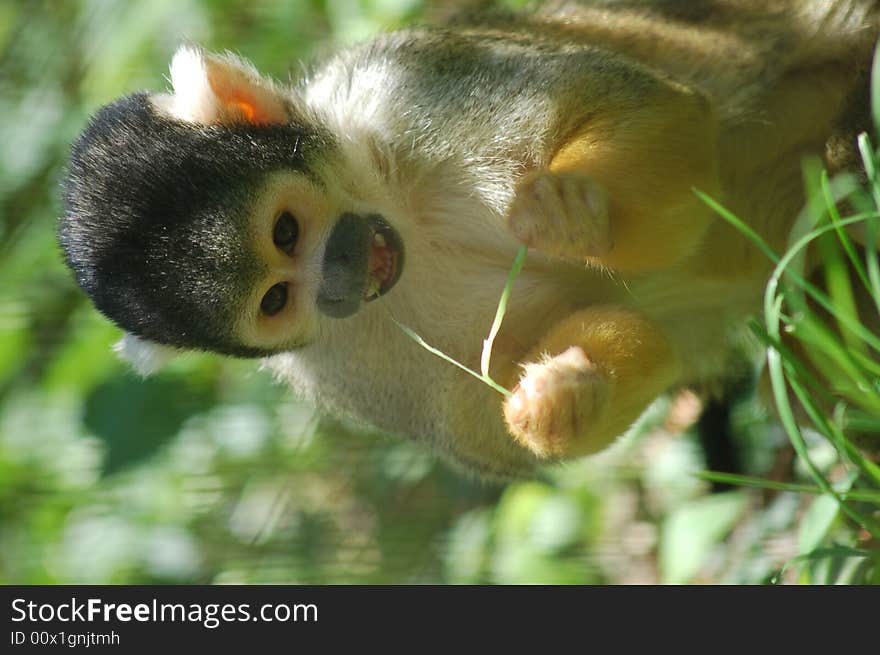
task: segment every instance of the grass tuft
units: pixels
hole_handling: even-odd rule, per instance
[[[716,201],[695,189],[697,196],[757,246],[775,266],[765,288],[763,322],[751,326],[765,346],[768,370],[777,412],[794,449],[813,484],[781,482],[705,471],[699,477],[718,482],[828,497],[836,503],[841,521],[828,521],[823,541],[785,565],[811,567],[822,560],[847,554],[864,559],[867,565],[858,567],[864,581],[878,578],[880,567],[880,467],[862,451],[862,444],[871,452],[880,452],[880,337],[875,331],[880,321],[880,259],[877,252],[880,233],[880,154],[865,133],[857,139],[868,184],[863,189],[849,173],[831,177],[814,161],[805,161],[804,174],[807,201],[784,253],[777,253],[748,225]],[[832,446],[837,459],[830,464],[813,461],[811,443],[817,436]],[[807,248],[814,249],[822,263],[818,285],[804,269]],[[874,117],[880,121],[880,57],[875,56],[873,87]],[[857,246],[852,235],[857,232],[861,235]],[[841,532],[841,522],[850,528]]]

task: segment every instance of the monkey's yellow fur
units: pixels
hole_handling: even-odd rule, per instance
[[[835,44],[821,29],[835,29],[835,12],[844,21],[869,6],[825,6],[825,22],[814,26],[813,43],[800,44],[784,72],[759,91],[762,103],[751,116],[733,103],[739,100],[736,74],[760,67],[768,44],[751,40],[761,26],[797,30],[797,3],[764,3],[765,19],[744,18],[737,10],[756,10],[758,3],[730,2],[700,32],[627,14],[572,9],[565,23],[567,33],[609,46],[617,53],[666,70],[676,81],[645,94],[636,102],[593,112],[560,146],[545,169],[529,174],[519,184],[511,212],[513,230],[527,244],[549,253],[581,258],[633,278],[632,297],[621,302],[640,311],[604,306],[581,310],[557,323],[525,357],[526,365],[513,397],[505,403],[505,417],[513,435],[540,456],[563,457],[597,451],[622,432],[648,402],[680,377],[689,330],[671,324],[656,299],[640,294],[639,274],[655,272],[650,289],[664,279],[689,291],[693,308],[713,305],[701,294],[728,291],[735,297],[763,275],[767,267],[730,228],[714,219],[691,191],[694,187],[722,200],[779,248],[804,198],[798,180],[802,156],[823,153],[855,88],[858,56],[864,59],[877,27],[866,22]],[[699,350],[697,356],[712,359],[715,354]],[[598,227],[584,229],[585,217]],[[593,203],[579,200],[594,194]],[[727,18],[743,22],[724,25]]]

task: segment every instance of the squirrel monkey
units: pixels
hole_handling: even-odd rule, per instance
[[[657,395],[676,385],[710,382],[723,376],[731,335],[757,309],[770,263],[692,193],[697,188],[724,203],[774,246],[781,247],[803,202],[801,162],[805,155],[820,155],[832,171],[852,165],[856,133],[868,127],[867,74],[878,29],[878,0],[693,0],[600,1],[551,3],[529,13],[491,15],[387,34],[331,57],[290,88],[271,82],[242,59],[183,46],[172,59],[170,93],[134,93],[101,109],[72,147],[59,234],[67,262],[98,309],[128,332],[122,347],[143,371],[168,352],[192,349],[261,358],[299,393],[326,411],[422,442],[478,475],[500,477],[527,475],[538,463],[598,452],[623,433]],[[473,369],[515,253],[523,243],[530,249],[494,349],[491,376],[514,391],[507,399],[419,347],[396,326],[394,318]]]

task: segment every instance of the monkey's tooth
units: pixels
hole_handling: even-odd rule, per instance
[[[386,241],[384,237],[381,233],[375,233],[373,239],[375,244],[380,247],[386,247]]]
[[[365,295],[366,299],[371,300],[377,298],[379,294],[381,288],[381,284],[379,280],[371,276],[369,280],[367,289]]]

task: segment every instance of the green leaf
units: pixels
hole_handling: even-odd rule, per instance
[[[827,535],[840,511],[840,505],[834,497],[823,495],[815,499],[810,505],[800,523],[798,540],[799,546],[797,551],[801,554],[806,554],[817,548]]]
[[[165,377],[140,380],[131,375],[112,378],[95,389],[86,400],[84,421],[87,428],[103,441],[106,451],[103,470],[106,475],[137,463],[152,455],[177,434],[186,419],[211,407],[212,400],[207,389],[192,385],[182,380]]]
[[[735,491],[704,497],[682,505],[669,516],[662,527],[659,549],[660,569],[661,579],[664,584],[684,584],[690,582],[699,571],[712,549],[731,529],[746,507],[748,499],[747,495],[739,491]]]
[[[445,569],[448,580],[454,584],[475,584],[484,582],[485,569],[488,557],[490,534],[490,513],[485,510],[474,510],[459,517],[448,536],[448,547],[444,559]]]
[[[868,550],[857,549],[835,544],[831,546],[823,548],[817,548],[808,553],[797,556],[788,561],[777,574],[773,576],[771,583],[777,584],[789,568],[805,564],[814,565],[823,560],[831,558],[835,559],[854,558],[870,561],[874,554]]]

